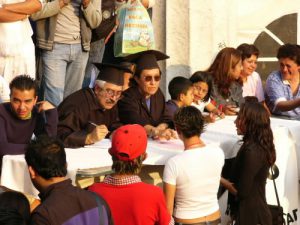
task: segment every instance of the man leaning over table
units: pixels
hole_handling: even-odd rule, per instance
[[[8,154],[12,155],[25,153],[25,148],[30,141],[33,134],[37,136],[42,134],[46,134],[50,136],[56,136],[58,117],[56,108],[47,101],[37,102],[37,84],[35,80],[26,75],[20,75],[13,79],[10,84],[10,102],[0,104],[0,158]]]
[[[29,145],[25,154],[25,159],[27,163],[30,176],[32,183],[40,193],[41,204],[32,212],[30,224],[35,225],[95,225],[93,224],[109,225],[113,224],[113,222],[109,208],[106,202],[101,197],[82,189],[73,186],[71,180],[66,178],[67,172],[66,154],[63,144],[57,139],[44,136],[32,141]]]
[[[300,46],[295,44],[286,44],[281,46],[278,50],[277,57],[279,61],[280,66],[280,70],[272,72],[267,79],[266,84],[266,91],[268,103],[271,112],[274,114],[288,117],[292,119],[300,119],[300,90],[299,86],[300,82]]]
[[[126,68],[121,66],[110,64],[103,64],[95,64],[100,71],[95,83],[94,88],[84,88],[68,96],[58,107],[59,118],[58,129],[58,137],[64,142],[65,146],[73,148],[78,147],[82,147],[85,145],[90,145],[103,139],[110,134],[110,133],[121,125],[118,116],[118,109],[116,104],[122,95],[124,80],[124,72],[131,72]]]

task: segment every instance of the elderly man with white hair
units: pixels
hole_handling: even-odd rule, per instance
[[[64,143],[66,147],[81,147],[85,145],[90,145],[103,139],[111,133],[115,129],[122,125],[119,121],[118,114],[118,109],[116,104],[122,95],[124,80],[124,72],[131,72],[121,66],[110,64],[94,64],[99,68],[100,72],[95,83],[94,88],[84,88],[68,96],[58,107],[59,118],[58,129],[58,136]]]

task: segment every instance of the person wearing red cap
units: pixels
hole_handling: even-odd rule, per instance
[[[95,192],[105,199],[111,210],[115,225],[121,225],[125,224],[136,225],[166,225],[171,223],[171,217],[167,209],[163,194],[160,188],[149,184],[143,183],[138,175],[142,167],[142,163],[147,157],[146,149],[147,145],[147,135],[145,129],[141,126],[137,124],[123,126],[117,129],[112,136],[112,145],[109,151],[112,157],[113,162],[112,169],[114,170],[114,174],[106,176],[102,183],[94,183],[88,190]]]
[[[153,50],[149,50],[128,56],[127,56],[126,60],[136,63],[136,70],[132,81],[132,86],[124,92],[124,96],[118,103],[120,121],[125,124],[139,124],[145,127],[148,136],[157,139],[167,139],[176,138],[176,131],[169,129],[169,125],[172,124],[172,118],[168,116],[165,104],[165,98],[159,87],[161,78],[161,72],[159,67],[157,61],[169,58],[170,57],[161,52]]]
[[[59,118],[58,129],[58,136],[64,143],[65,147],[82,147],[85,145],[89,145],[101,140],[117,128],[122,125],[119,120],[118,115],[118,109],[116,105],[117,101],[121,99],[124,81],[124,72],[131,72],[128,68],[116,65],[99,63],[101,64],[94,64],[99,68],[100,72],[95,83],[94,88],[84,88],[68,96],[58,107]]]

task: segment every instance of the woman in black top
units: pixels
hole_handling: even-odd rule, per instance
[[[238,134],[243,136],[243,143],[237,155],[231,180],[234,184],[236,190],[235,194],[229,196],[229,204],[232,216],[236,221],[236,225],[258,225],[271,225],[272,221],[271,214],[268,208],[265,195],[265,189],[269,168],[274,164],[276,157],[272,131],[270,125],[270,119],[267,111],[259,102],[247,102],[242,106],[235,122]]]

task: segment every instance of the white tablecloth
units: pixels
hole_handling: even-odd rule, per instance
[[[289,218],[290,224],[295,224],[291,219],[295,220],[293,214],[297,211],[299,202],[299,183],[298,185],[299,175],[297,161],[300,162],[300,131],[300,122],[272,118],[271,123],[274,136],[277,158],[276,163],[280,172],[279,176],[276,180],[277,187],[282,205],[286,214],[289,214],[285,218]],[[74,182],[77,169],[81,169],[105,166],[110,166],[112,163],[111,158],[107,151],[110,146],[110,140],[104,140],[94,145],[76,149],[66,149],[68,168],[68,175]],[[239,141],[241,137],[237,136],[234,122],[235,116],[225,118],[207,126],[204,133],[201,137],[206,143],[218,145],[224,150],[225,158],[231,158],[235,156],[239,148]],[[23,155],[14,156],[8,155],[3,157],[1,184],[9,188],[35,195],[37,195],[37,192],[31,183],[28,173],[26,164]],[[148,157],[144,163],[150,165],[164,165],[167,159],[178,153],[183,151],[183,143],[179,140],[160,142],[149,140],[147,149]],[[276,200],[273,186],[271,181],[267,181],[267,199],[269,203],[276,204]]]

